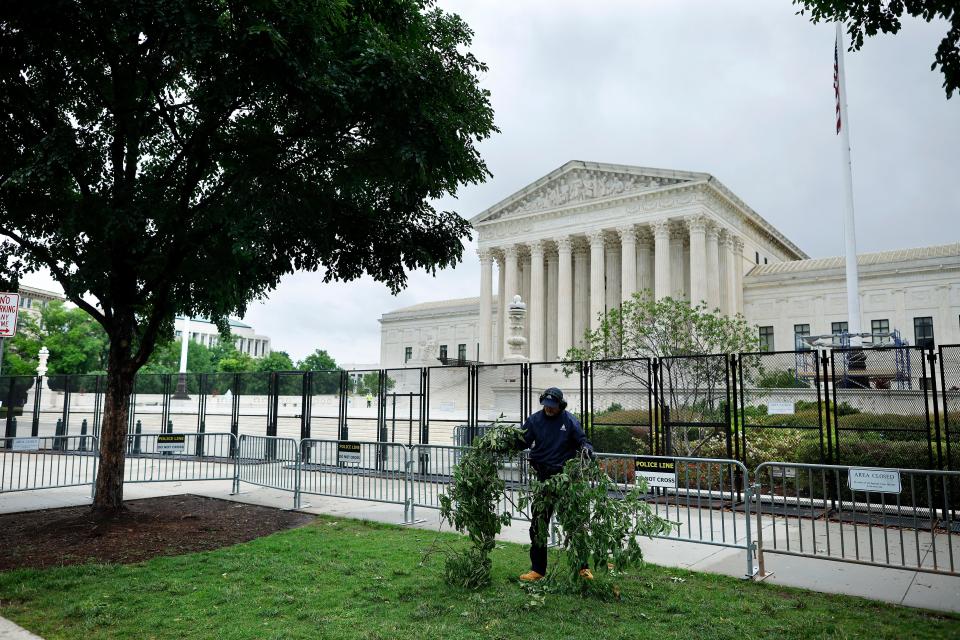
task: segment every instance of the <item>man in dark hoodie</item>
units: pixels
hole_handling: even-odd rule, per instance
[[[565,463],[578,455],[581,450],[586,450],[592,457],[593,449],[576,417],[565,409],[567,404],[560,389],[551,386],[542,393],[539,400],[543,408],[530,416],[523,425],[524,434],[521,449],[530,448],[529,459],[541,482],[561,472]],[[546,575],[547,563],[547,550],[545,536],[554,509],[553,504],[534,504],[530,529],[531,547],[530,552],[531,570],[521,575],[520,580],[527,582],[539,581]],[[592,579],[591,571],[585,566],[579,571],[582,577]]]

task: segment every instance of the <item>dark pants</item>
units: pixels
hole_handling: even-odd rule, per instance
[[[530,533],[531,544],[530,553],[531,569],[542,575],[546,575],[547,567],[547,533],[549,529],[549,524],[554,512],[555,506],[552,502],[546,504],[536,500],[532,506]],[[543,482],[561,472],[562,468],[535,468],[538,480]],[[544,532],[543,542],[541,543],[538,534]],[[585,570],[589,566],[585,563],[580,568]]]
[[[531,525],[529,530],[531,542],[530,554],[531,569],[542,575],[546,575],[547,563],[547,534],[554,509],[554,503],[545,503],[539,500],[534,502],[531,517]],[[535,469],[538,481],[542,482],[559,473],[562,469]],[[541,531],[543,536],[541,544],[540,535]]]

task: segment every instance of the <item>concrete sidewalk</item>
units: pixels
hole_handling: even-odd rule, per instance
[[[803,588],[823,592],[852,595],[895,604],[945,611],[960,612],[960,577],[810,558],[770,554],[766,554],[767,583]],[[746,568],[746,551],[677,540],[658,539],[641,541],[645,556],[651,564],[720,574],[743,578]],[[199,481],[179,483],[126,484],[125,497],[129,499],[188,493],[273,507],[293,508],[292,493],[241,484],[241,493],[231,496],[229,481]],[[400,524],[404,515],[402,505],[309,495],[304,495],[303,512]],[[5,513],[90,504],[89,487],[69,488],[0,494],[0,513]],[[439,526],[438,511],[417,507],[415,528],[436,531]],[[528,523],[518,521],[503,530],[501,539],[528,544]],[[772,538],[772,521],[764,519],[764,539]],[[738,542],[742,543],[743,527],[738,530]],[[517,567],[518,574],[527,567]]]

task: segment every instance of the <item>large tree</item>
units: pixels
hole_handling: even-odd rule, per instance
[[[495,131],[489,96],[477,80],[486,67],[468,51],[473,33],[459,17],[434,8],[431,0],[393,0],[341,2],[193,0],[50,0],[0,3],[0,259],[4,284],[14,285],[25,272],[47,268],[71,300],[99,321],[109,337],[107,384],[94,508],[105,515],[122,509],[125,430],[134,375],[149,358],[159,337],[172,334],[174,314],[209,317],[220,326],[292,271],[322,269],[324,280],[351,280],[366,273],[396,291],[405,285],[407,270],[444,268],[459,261],[470,226],[457,213],[436,211],[429,202],[490,175],[474,144]]]
[[[960,89],[960,7],[956,0],[793,0],[794,4],[801,6],[799,14],[809,13],[813,22],[828,21],[845,23],[850,40],[850,50],[857,51],[863,46],[865,36],[874,36],[879,32],[897,34],[901,27],[901,19],[904,14],[930,22],[935,19],[947,21],[948,31],[938,46],[931,70],[939,66],[944,77],[943,86],[949,100],[955,90]]]

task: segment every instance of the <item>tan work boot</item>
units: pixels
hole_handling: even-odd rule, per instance
[[[586,580],[593,580],[594,578],[592,571],[588,568],[582,568],[579,572],[580,577]]]
[[[542,579],[544,576],[537,572],[532,570],[531,570],[519,576],[519,580],[526,582],[534,582]]]

